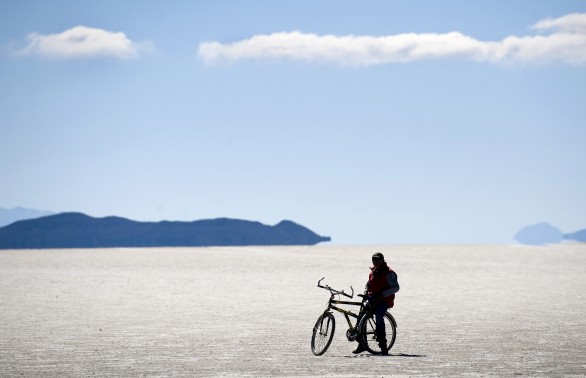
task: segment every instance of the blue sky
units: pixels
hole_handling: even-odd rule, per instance
[[[510,243],[517,229],[546,220],[568,233],[586,227],[586,105],[586,2],[582,1],[313,1],[7,1],[0,3],[0,208],[20,206],[55,211],[80,211],[93,216],[116,215],[138,220],[191,220],[222,217],[250,219],[271,225],[288,218],[333,238],[333,242],[352,244],[401,243]]]

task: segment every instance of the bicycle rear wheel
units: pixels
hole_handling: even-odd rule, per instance
[[[367,314],[365,314],[360,321],[358,327],[360,343],[364,346],[367,351],[373,354],[381,354],[381,349],[378,338],[376,334],[376,320],[374,316]],[[396,336],[396,324],[395,320],[391,314],[387,312],[384,318],[386,337],[387,352],[391,349],[395,342]]]
[[[314,327],[311,342],[311,347],[313,354],[317,356],[321,355],[326,352],[332,341],[335,330],[335,320],[334,315],[330,312],[324,312],[318,319]]]

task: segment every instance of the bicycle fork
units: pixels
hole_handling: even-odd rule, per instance
[[[324,325],[324,321],[320,322],[320,325],[319,334],[323,336],[323,335],[327,335],[328,330],[330,330],[330,323],[331,319],[328,315],[327,317],[327,321],[325,325],[325,333],[323,329]],[[333,315],[331,311],[327,310],[322,314],[322,319],[327,315],[325,314],[329,314]]]

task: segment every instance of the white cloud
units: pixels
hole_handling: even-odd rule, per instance
[[[574,13],[555,19],[549,18],[538,22],[531,28],[538,30],[542,30],[555,29],[559,30],[563,32],[576,33],[586,33],[586,14],[582,13]]]
[[[110,57],[123,59],[127,59],[137,57],[140,52],[149,48],[148,43],[136,43],[132,41],[122,32],[111,32],[106,30],[81,26],[77,26],[57,34],[42,35],[35,33],[31,33],[28,37],[28,43],[24,48],[17,52],[17,55],[36,55],[44,57],[61,59],[90,57]]]
[[[413,33],[384,36],[344,36],[308,34],[297,31],[254,36],[248,39],[232,43],[206,42],[199,46],[198,55],[205,63],[228,62],[250,59],[285,59],[343,65],[367,66],[371,65],[437,59],[456,59],[486,62],[523,62],[527,63],[557,61],[573,64],[586,64],[586,14],[571,14],[560,18],[543,20],[535,24],[532,28],[539,31],[554,31],[549,34],[541,34],[521,37],[509,36],[500,41],[481,41],[458,32],[439,34],[419,34]]]

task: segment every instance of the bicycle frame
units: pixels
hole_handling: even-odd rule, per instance
[[[336,299],[335,298],[336,295],[342,295],[352,299],[354,295],[354,290],[351,286],[352,294],[348,294],[343,291],[338,291],[332,288],[328,285],[324,286],[321,285],[321,281],[325,278],[323,278],[318,281],[318,287],[323,288],[330,291],[331,295],[326,310],[323,312],[327,312],[331,310],[334,310],[343,314],[348,324],[349,328],[352,332],[355,332],[358,325],[359,316],[363,312],[364,306],[364,302],[347,301]],[[355,313],[339,307],[335,305],[343,305],[360,306],[358,313]],[[349,318],[351,317],[356,318],[356,323],[354,326]]]
[[[349,328],[353,331],[355,331],[357,326],[360,311],[358,314],[352,312],[341,308],[334,305],[335,304],[339,304],[359,306],[362,307],[359,309],[362,310],[363,304],[362,302],[354,302],[337,300],[332,297],[330,299],[327,311],[330,310],[335,310],[343,314],[348,324]],[[356,326],[352,325],[350,317],[356,318]]]

